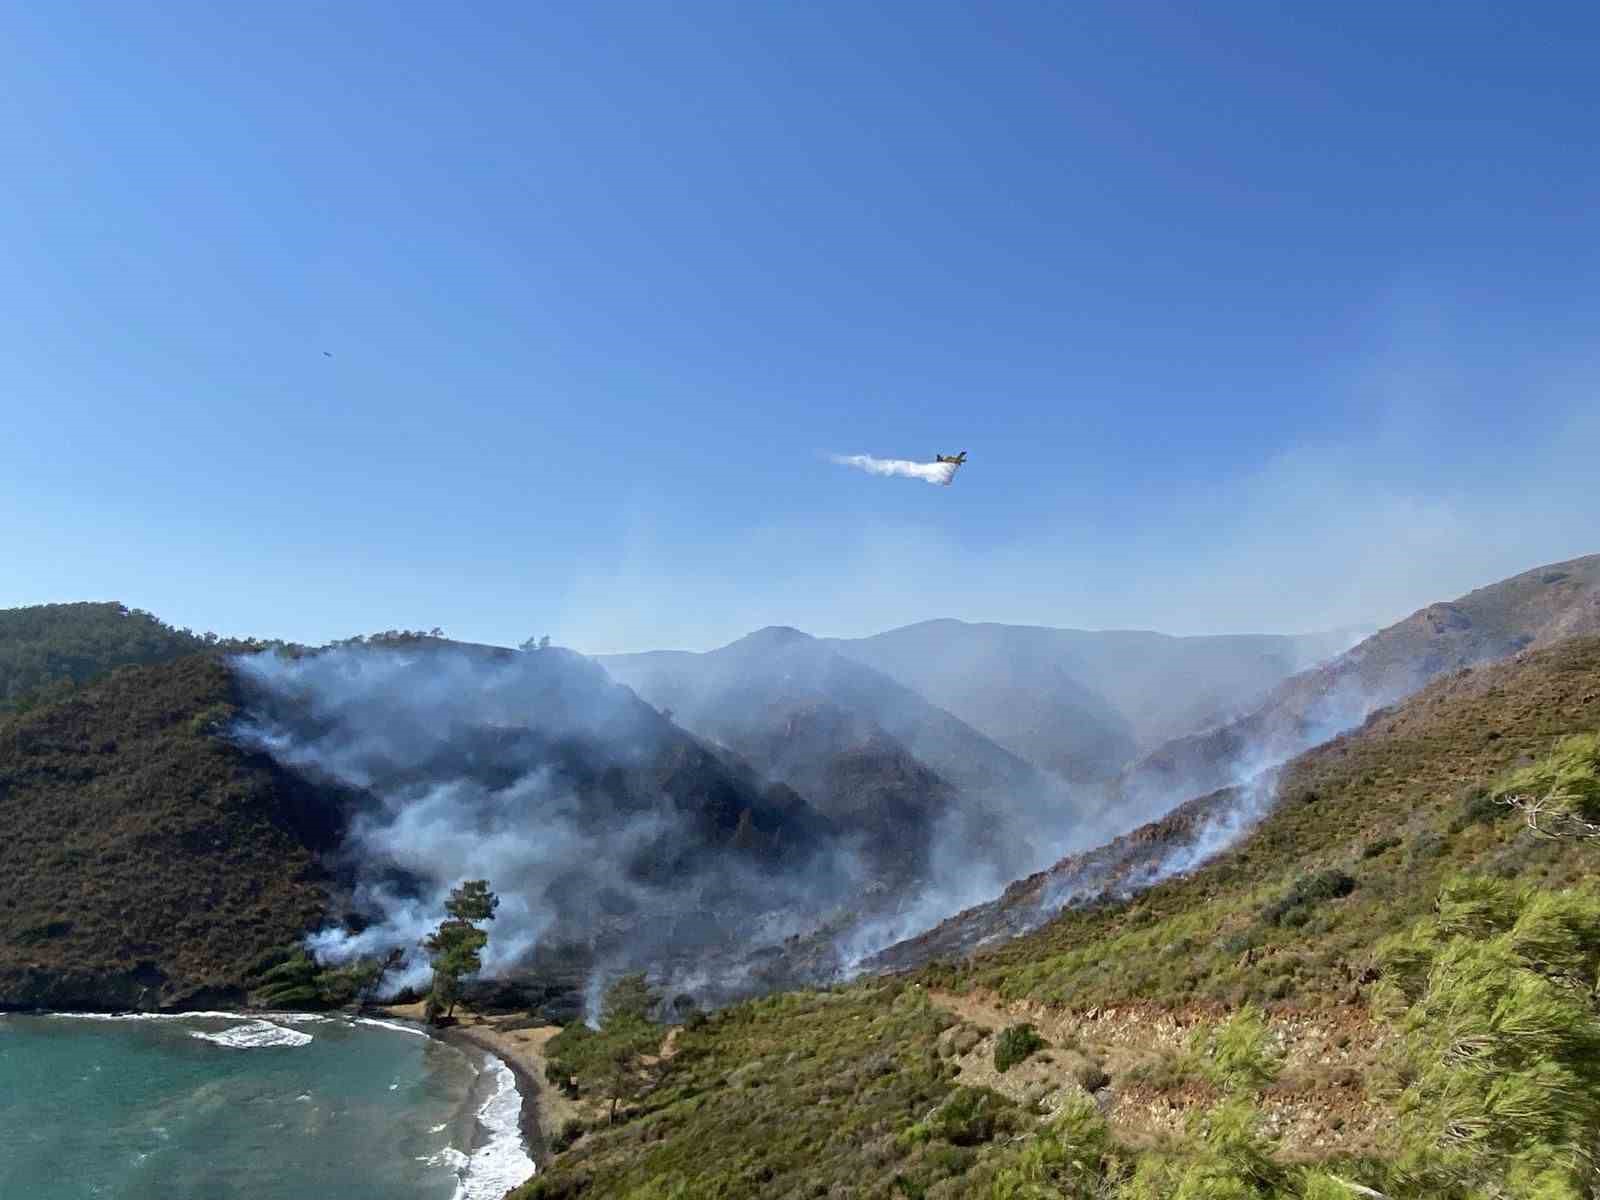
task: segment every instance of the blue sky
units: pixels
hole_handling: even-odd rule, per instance
[[[129,4],[0,6],[5,68],[0,201],[0,605],[114,597],[188,626],[316,641],[361,630],[441,625],[454,636],[508,643],[542,631],[585,651],[712,646],[766,623],[851,635],[936,616],[1192,633],[1300,629],[1382,620],[1544,561],[1600,550],[1593,449],[1600,434],[1600,158],[1594,151],[1600,8],[1565,4],[473,4]],[[965,447],[972,459],[950,489],[864,475],[829,463],[831,453],[923,458]]]

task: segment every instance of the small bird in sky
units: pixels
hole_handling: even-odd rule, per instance
[[[329,358],[333,357],[331,352],[325,350],[322,352],[325,357],[329,357]]]

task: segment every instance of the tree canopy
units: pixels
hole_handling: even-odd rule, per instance
[[[447,917],[422,944],[429,955],[434,975],[427,1006],[427,1017],[430,1022],[451,1018],[456,1004],[459,1000],[462,981],[482,969],[481,952],[487,943],[488,935],[477,923],[493,919],[500,900],[490,891],[487,880],[468,880],[453,889],[445,905]]]

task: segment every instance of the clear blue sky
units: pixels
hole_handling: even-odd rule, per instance
[[[1600,549],[1595,454],[1600,373],[1600,7],[1579,4],[693,3],[4,4],[0,194],[0,604],[116,598],[192,627],[316,640],[374,628],[442,625],[454,636],[508,642],[542,631],[582,650],[710,646],[767,623],[849,635],[935,616],[1206,633],[1379,621],[1537,563]],[[965,447],[972,458],[951,489],[868,476],[829,463],[830,452],[926,458]]]

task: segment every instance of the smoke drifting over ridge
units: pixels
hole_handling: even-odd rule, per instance
[[[641,967],[676,991],[735,992],[751,953],[817,927],[866,895],[890,911],[907,874],[877,856],[856,830],[815,810],[790,788],[762,781],[743,764],[696,741],[580,655],[556,649],[522,653],[427,642],[407,648],[350,647],[293,659],[262,654],[236,660],[249,714],[234,728],[235,739],[313,777],[361,794],[343,847],[341,870],[352,882],[356,922],[314,933],[309,945],[331,963],[404,947],[412,958],[394,985],[424,983],[428,968],[416,945],[440,921],[447,892],[465,878],[487,878],[502,900],[485,954],[485,978],[532,964],[555,991],[598,993],[601,977]],[[968,833],[957,813],[902,834],[953,847]],[[928,855],[921,861],[951,870],[956,860]]]
[[[952,482],[960,464],[945,462],[930,463],[895,459],[880,459],[867,455],[835,455],[830,458],[834,463],[855,468],[878,476],[910,478],[941,486],[949,486]]]

